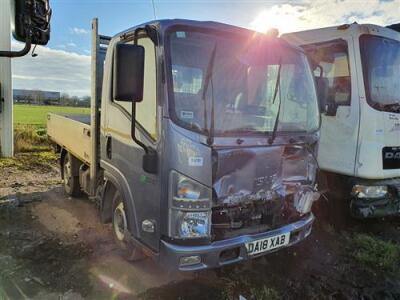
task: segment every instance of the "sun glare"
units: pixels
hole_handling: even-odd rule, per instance
[[[290,32],[296,31],[296,27],[298,23],[297,16],[291,13],[274,9],[270,9],[272,10],[267,10],[260,12],[258,16],[251,22],[250,27],[254,30],[260,32],[265,33],[272,29],[276,28],[280,34]]]

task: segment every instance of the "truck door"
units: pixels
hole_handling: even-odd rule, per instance
[[[131,139],[131,103],[116,101],[110,98],[108,102],[104,144],[105,154],[102,155],[106,165],[115,175],[121,187],[124,199],[128,203],[128,225],[133,236],[154,250],[158,250],[159,228],[160,194],[160,179],[158,174],[148,174],[143,170],[142,165],[144,150]],[[138,38],[138,44],[143,46],[145,50],[144,89],[143,101],[136,104],[136,136],[143,143],[159,151],[159,136],[157,115],[156,52],[156,47],[149,37]],[[144,221],[155,224],[155,232],[146,232],[141,229]]]
[[[322,72],[322,77],[318,79],[324,86],[325,90],[319,98],[326,103],[331,103],[331,108],[327,113],[322,113],[321,134],[318,156],[318,160],[322,169],[342,174],[353,175],[356,155],[359,123],[359,109],[357,81],[353,56],[354,56],[352,37],[347,40],[341,39],[303,46],[313,65],[318,67],[314,71],[315,77],[320,77]]]

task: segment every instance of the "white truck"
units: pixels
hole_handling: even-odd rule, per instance
[[[343,212],[343,208],[350,206],[351,215],[358,218],[379,217],[400,214],[400,54],[400,34],[394,30],[379,26],[368,24],[363,25],[354,23],[338,26],[285,34],[283,38],[305,50],[313,69],[318,88],[318,93],[322,114],[321,137],[318,152],[318,162],[327,183],[335,208]]]

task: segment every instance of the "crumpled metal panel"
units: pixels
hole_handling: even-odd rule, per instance
[[[213,232],[216,240],[248,233],[259,232],[279,227],[298,220],[310,211],[312,203],[320,196],[314,190],[314,185],[316,169],[316,162],[308,150],[302,146],[292,145],[281,146],[238,148],[234,149],[221,149],[213,151],[213,187],[214,191],[213,216]]]
[[[282,160],[284,147],[253,147],[251,148],[245,148],[216,151],[216,158],[217,164],[213,186],[216,194],[216,205],[225,205],[230,206],[257,200],[271,200],[282,186]]]

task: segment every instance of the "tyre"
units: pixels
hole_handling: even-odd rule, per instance
[[[67,194],[71,196],[76,197],[81,195],[81,190],[79,180],[79,176],[74,176],[72,171],[73,169],[73,158],[71,154],[67,153],[64,158],[63,161],[62,168],[63,166],[63,173],[64,189],[66,193]]]
[[[128,227],[128,216],[124,202],[119,192],[117,190],[113,198],[112,213],[112,226],[113,230],[114,238],[117,244],[122,251],[125,258],[130,261],[137,261],[146,258],[141,249],[133,245],[130,237],[130,233]]]

